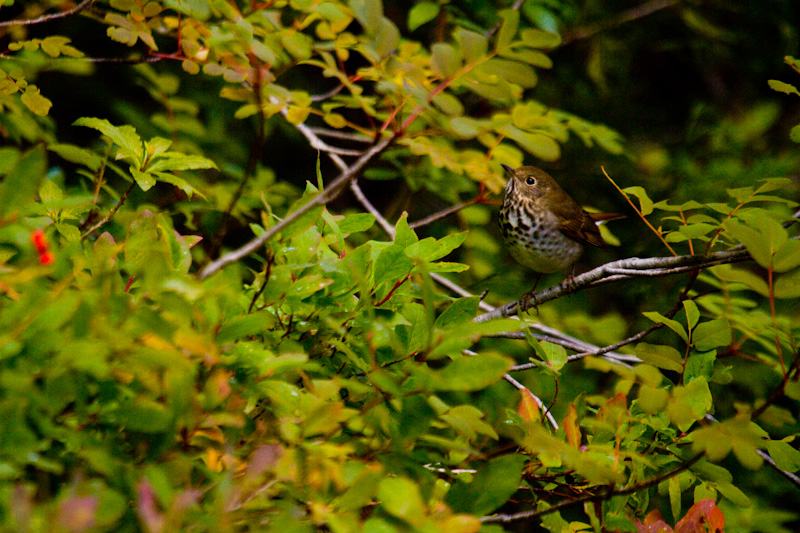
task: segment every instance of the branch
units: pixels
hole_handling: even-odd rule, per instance
[[[554,430],[558,430],[559,428],[558,424],[549,409],[547,409],[540,398],[532,393],[529,389],[516,380],[508,374],[504,374],[504,379],[510,383],[520,391],[527,391],[537,404],[540,410],[544,413]]]
[[[111,220],[117,211],[124,203],[130,193],[136,185],[136,181],[133,179],[130,185],[120,198],[117,203],[106,216],[82,235],[80,240],[84,240],[95,231]]]
[[[583,288],[640,277],[659,277],[698,270],[721,264],[750,260],[748,252],[740,247],[731,250],[702,255],[693,255],[673,257],[631,258],[610,262],[573,278],[569,283],[563,282],[532,295],[532,301],[539,305],[543,303],[577,291]],[[519,299],[475,318],[475,322],[483,322],[496,318],[517,315]]]
[[[589,38],[597,33],[615,28],[627,23],[650,15],[658,11],[672,7],[680,2],[680,0],[652,0],[648,2],[624,11],[608,20],[599,22],[587,27],[579,28],[566,32],[562,40],[562,44],[567,44],[577,40]]]
[[[307,127],[307,130],[319,136],[329,137],[348,141],[366,143],[371,143],[375,140],[369,136],[361,134],[357,134],[317,127]]]
[[[33,19],[21,20],[23,19],[18,19],[2,22],[0,22],[0,27],[15,26],[19,25],[24,26],[33,25],[47,22],[61,18],[67,17],[78,13],[90,5],[95,0],[85,0],[73,8],[64,12],[46,15]]]
[[[342,191],[345,185],[353,179],[371,159],[379,154],[389,146],[395,138],[388,135],[379,141],[369,149],[362,153],[361,157],[334,179],[325,190],[321,192],[310,201],[291,213],[260,236],[253,239],[243,246],[224,255],[211,263],[201,270],[199,277],[203,279],[216,272],[228,264],[239,260],[254,252],[281,230],[316,206],[325,204],[336,198]]]
[[[670,478],[691,467],[703,457],[704,452],[696,455],[683,464],[672,470],[643,481],[621,489],[613,489],[605,487],[597,493],[589,494],[573,499],[563,500],[547,508],[531,510],[512,514],[501,514],[480,518],[480,522],[510,522],[525,519],[534,518],[555,512],[567,507],[591,501],[600,501],[607,500],[615,496],[631,494],[650,487]]]

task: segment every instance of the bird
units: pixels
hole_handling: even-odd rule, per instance
[[[567,193],[560,187],[553,177],[543,170],[532,166],[525,166],[515,169],[502,164],[509,176],[499,217],[500,228],[506,248],[518,263],[538,273],[536,284],[523,303],[528,308],[541,275],[572,268],[583,253],[586,244],[605,249],[606,244],[598,228],[598,222],[623,218],[624,215],[612,213],[588,213]],[[572,270],[566,281],[572,279]]]

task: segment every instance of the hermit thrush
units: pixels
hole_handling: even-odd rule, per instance
[[[511,254],[519,263],[540,274],[556,272],[573,266],[583,252],[585,243],[604,249],[605,245],[596,222],[620,218],[624,215],[602,213],[596,214],[587,212],[561,188],[549,174],[535,167],[526,166],[515,169],[502,165],[510,175],[505,191],[504,201],[500,213],[500,225],[505,243]]]

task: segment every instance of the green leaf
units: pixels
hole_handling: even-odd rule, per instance
[[[739,461],[748,469],[755,470],[761,467],[763,460],[756,450],[764,444],[764,440],[767,435],[758,425],[743,417],[739,417],[699,429],[690,434],[694,452],[704,451],[710,461],[720,461],[733,451]]]
[[[769,289],[767,283],[763,278],[749,271],[735,268],[730,265],[722,265],[712,268],[712,273],[722,280],[730,282],[735,282],[742,283],[762,296],[769,296]],[[776,288],[778,283],[776,281]]]
[[[489,353],[473,357],[462,357],[454,361],[443,369],[433,373],[434,387],[439,390],[462,391],[478,390],[487,387],[500,379],[514,365],[512,360],[496,354]]]
[[[375,216],[369,213],[353,213],[355,214],[346,215],[344,219],[338,221],[338,225],[341,232],[345,235],[362,232],[367,230],[372,227],[375,221]]]
[[[427,1],[423,1],[413,6],[409,11],[407,24],[408,30],[412,32],[422,25],[436,18],[439,13],[440,7],[437,3]]]
[[[715,484],[715,486],[723,496],[739,507],[747,508],[751,506],[750,499],[738,488],[731,483],[727,482],[719,482]]]
[[[731,345],[732,339],[732,333],[730,324],[727,319],[717,319],[700,323],[692,334],[692,344],[698,351],[707,351],[718,347]]]
[[[45,175],[47,169],[45,149],[40,145],[26,152],[21,156],[5,178],[0,183],[0,219],[9,219],[27,205],[36,194]]]
[[[684,383],[689,383],[698,377],[702,376],[708,381],[712,381],[712,377],[714,372],[714,363],[716,360],[717,350],[712,350],[701,353],[693,349],[688,356],[684,372],[683,379]]]
[[[657,312],[644,312],[643,315],[655,323],[662,323],[674,331],[688,344],[689,342],[689,338],[687,333],[682,324],[674,320],[668,318]]]
[[[520,33],[520,39],[526,46],[534,48],[547,49],[555,48],[561,44],[561,36],[557,34],[533,28],[525,28]]]
[[[685,386],[677,386],[673,392],[673,396],[668,403],[667,408],[667,412],[672,422],[682,431],[688,430],[696,420],[702,419],[709,411],[712,405],[712,397],[708,386],[707,381],[704,377],[700,376]]]
[[[767,442],[767,451],[780,469],[786,471],[794,473],[800,471],[800,452],[787,442],[780,440],[771,440]]]
[[[166,152],[146,166],[146,171],[151,172],[165,172],[200,169],[217,168],[216,164],[211,160],[202,156],[192,155],[187,155],[175,152]]]
[[[486,415],[477,408],[471,405],[461,405],[451,409],[439,417],[443,421],[452,427],[461,435],[471,441],[475,440],[480,435],[485,435],[497,440],[499,437],[491,426],[481,419]]]
[[[531,335],[526,335],[526,340],[534,349],[536,353],[553,371],[558,372],[566,364],[568,360],[566,351],[564,347],[547,341],[540,341]]]
[[[658,368],[678,372],[683,372],[683,359],[679,352],[674,348],[670,346],[658,345],[654,345],[646,343],[641,343],[636,346],[635,354],[643,361]]]
[[[639,200],[641,214],[646,216],[652,213],[653,211],[654,204],[647,194],[644,188],[640,186],[634,186],[623,189],[624,193],[634,196]]]
[[[394,243],[404,249],[413,243],[417,242],[419,239],[413,230],[409,228],[407,220],[407,212],[404,212],[398,220],[395,226],[395,236]]]
[[[456,39],[459,41],[465,61],[469,64],[474,63],[486,56],[488,49],[488,41],[485,36],[479,33],[462,28],[459,28],[456,32]]]
[[[681,494],[680,481],[678,476],[671,476],[668,481],[668,492],[671,510],[673,518],[676,522],[681,518]]]
[[[446,502],[456,513],[469,513],[479,516],[484,516],[494,511],[504,504],[518,489],[526,457],[521,454],[509,454],[492,460],[478,470],[470,483],[458,480],[451,488],[446,497]]]
[[[778,80],[768,80],[768,84],[770,88],[776,91],[781,92],[787,94],[796,94],[800,97],[800,92],[797,88],[790,84],[788,84]]]
[[[517,10],[509,9],[504,9],[497,14],[502,18],[503,21],[497,36],[496,49],[501,50],[509,46],[513,40],[517,32],[519,24],[519,13]]]
[[[148,433],[159,433],[168,430],[172,424],[173,417],[173,413],[162,404],[148,398],[143,397],[134,400],[120,409],[119,418],[121,427],[133,431]]]
[[[376,32],[381,19],[383,16],[383,4],[381,0],[350,0],[348,3],[358,21],[364,28],[366,32],[371,33]]]
[[[775,253],[773,260],[773,270],[776,272],[786,272],[800,266],[800,241],[792,239],[784,243]]]
[[[426,518],[426,507],[416,484],[412,480],[402,477],[383,478],[378,489],[378,497],[381,507],[388,513],[414,526],[418,527],[425,523]]]
[[[46,116],[52,106],[52,102],[47,98],[41,95],[39,90],[34,84],[28,84],[25,88],[20,98],[21,102],[32,112],[38,116]]]
[[[139,171],[136,167],[130,165],[129,171],[139,187],[146,192],[155,185],[156,181],[156,176],[148,172],[143,172]]]
[[[790,131],[790,138],[793,142],[798,143],[800,143],[800,125],[798,125],[793,127]]]
[[[452,45],[445,43],[435,43],[431,49],[431,68],[442,78],[451,78],[458,70],[461,66],[462,61],[459,53]]]
[[[324,206],[319,204],[314,206],[283,229],[281,233],[284,238],[292,238],[305,232],[318,221],[321,216]],[[314,187],[308,184],[305,194],[293,204],[289,210],[289,214],[299,209],[306,204],[314,199],[318,193]]]
[[[389,282],[393,283],[399,280],[410,272],[414,266],[412,260],[407,256],[402,248],[396,244],[392,244],[379,252],[374,262],[374,274],[373,283],[376,287],[385,282]]]
[[[795,271],[781,276],[775,281],[774,288],[774,294],[776,298],[787,299],[800,297],[800,270],[795,270]]]
[[[723,227],[731,236],[744,245],[747,250],[756,262],[764,268],[769,268],[772,263],[774,253],[788,240],[788,232],[776,221],[768,216],[754,216],[748,216],[746,225],[734,219],[729,219],[723,222]]]
[[[143,149],[143,145],[141,139],[132,126],[126,125],[117,127],[112,124],[108,120],[89,117],[81,117],[72,124],[78,126],[83,126],[95,129],[107,136],[111,141],[119,147],[119,153],[122,158],[131,158],[135,167],[141,168],[144,156]]]
[[[437,241],[431,238],[424,239],[412,244],[405,249],[405,253],[411,258],[426,262],[434,261],[443,258],[459,247],[465,240],[468,236],[468,232],[461,232],[449,235]]]
[[[480,297],[476,296],[471,297],[460,298],[453,302],[436,320],[435,326],[444,329],[452,325],[471,321],[476,315],[479,308]]]
[[[102,159],[92,151],[69,144],[49,144],[47,149],[57,154],[64,159],[73,163],[83,165],[93,171],[98,170],[102,163]]]
[[[683,305],[687,319],[688,330],[692,330],[696,326],[699,319],[699,310],[696,304],[693,300],[684,300]]]
[[[520,86],[523,88],[533,88],[537,83],[538,79],[534,70],[528,65],[519,62],[496,58],[493,58],[478,67],[479,71],[493,75]]]

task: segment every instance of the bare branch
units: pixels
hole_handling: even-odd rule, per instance
[[[63,12],[46,15],[33,19],[23,20],[18,19],[2,22],[0,22],[0,27],[15,26],[25,26],[38,24],[47,22],[61,18],[67,17],[78,13],[90,5],[95,0],[85,0],[71,9]]]
[[[130,193],[136,185],[136,183],[133,179],[130,185],[120,198],[117,203],[106,216],[88,230],[81,236],[81,240],[85,240],[91,234],[111,220],[117,211],[124,203]]]
[[[366,197],[355,179],[350,184],[351,191],[353,192],[357,199],[367,211],[373,215],[381,226],[382,228],[388,235],[393,237],[394,233],[394,229],[390,224]]]
[[[527,391],[537,404],[540,410],[544,413],[554,430],[558,430],[559,428],[558,424],[549,409],[547,409],[540,398],[535,395],[523,385],[508,374],[504,374],[504,379],[510,383],[520,391]]]
[[[603,501],[618,495],[631,494],[648,488],[674,476],[696,464],[705,454],[701,453],[696,455],[678,467],[674,469],[654,477],[621,489],[613,489],[603,486],[598,492],[571,499],[563,500],[549,507],[510,514],[499,514],[480,518],[480,522],[511,522],[526,519],[536,518],[575,505],[591,501]]]
[[[311,132],[319,136],[324,137],[336,138],[342,140],[365,143],[371,143],[375,140],[369,136],[361,134],[357,134],[317,127],[308,127],[307,129]]]
[[[567,44],[574,41],[588,38],[602,31],[606,31],[620,26],[626,23],[648,16],[654,13],[674,6],[682,0],[652,0],[648,2],[624,11],[618,15],[608,20],[599,22],[587,27],[578,28],[570,31],[565,32],[562,43]]]
[[[336,198],[342,191],[345,185],[357,175],[369,161],[388,147],[394,140],[394,136],[386,136],[369,149],[362,153],[361,157],[332,181],[327,188],[307,203],[288,215],[282,220],[270,228],[262,235],[253,239],[243,246],[224,255],[206,266],[199,274],[200,279],[206,278],[228,264],[239,260],[255,251],[282,229],[316,206],[325,204]]]
[[[664,276],[686,272],[691,272],[717,265],[750,260],[748,252],[740,247],[736,249],[704,255],[695,255],[672,257],[638,258],[629,258],[608,263],[575,277],[568,284],[563,282],[532,295],[532,300],[538,305],[585,288],[613,282],[631,279],[638,277],[649,277]],[[475,318],[475,322],[484,322],[495,318],[512,316],[517,313],[519,299]]]
[[[461,203],[454,205],[411,223],[409,225],[410,229],[415,229],[427,225],[440,219],[455,213],[473,204],[475,202],[461,202]]]

